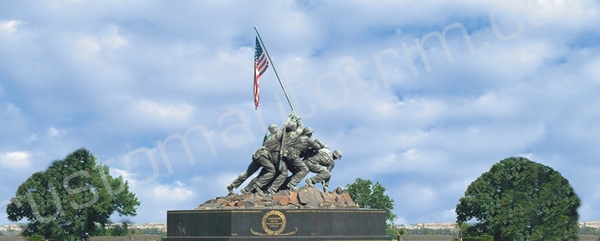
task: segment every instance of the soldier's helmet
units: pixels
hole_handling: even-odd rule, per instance
[[[296,130],[297,126],[297,124],[293,122],[288,122],[285,126],[286,132],[291,132]]]
[[[272,124],[270,125],[269,125],[268,129],[271,134],[273,134],[277,132],[277,130],[278,126],[276,124]]]
[[[341,159],[342,155],[342,152],[338,150],[336,150],[332,153],[335,159]]]
[[[309,127],[305,127],[303,130],[303,135],[309,135],[313,133],[313,130]]]

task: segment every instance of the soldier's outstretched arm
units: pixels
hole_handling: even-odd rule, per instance
[[[322,148],[329,149],[329,147],[323,143],[318,140],[319,139],[313,138],[315,141],[320,147],[319,149],[324,149]]]
[[[313,150],[317,151],[317,150],[321,149],[321,145],[316,139],[312,138],[306,138],[306,146],[308,150]]]
[[[295,131],[296,135],[296,136],[300,136],[303,132],[304,127],[302,122],[301,119],[302,118],[297,117],[296,122],[297,127]]]
[[[289,114],[288,117],[287,121],[290,121],[295,122],[297,118],[298,119],[300,118],[297,116],[295,112],[293,112]]]

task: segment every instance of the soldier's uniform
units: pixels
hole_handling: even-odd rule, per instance
[[[284,180],[287,176],[287,168],[285,172],[280,171],[280,165],[279,154],[281,147],[281,139],[284,130],[279,130],[276,134],[269,136],[265,142],[263,147],[259,149],[260,153],[258,151],[252,156],[262,156],[269,159],[273,165],[274,169],[274,173],[269,169],[265,169],[260,172],[258,176],[253,179],[246,187],[242,189],[242,193],[247,193],[252,192],[253,189],[257,191],[266,189],[270,182],[277,183],[280,178]]]
[[[310,171],[317,174],[316,176],[306,179],[306,183],[310,186],[314,186],[314,184],[318,183],[323,182],[323,188],[325,192],[329,185],[329,181],[331,174],[331,172],[335,165],[335,159],[341,158],[342,154],[341,152],[337,150],[332,153],[329,149],[323,148],[318,150],[316,154],[306,159],[306,165]]]
[[[276,160],[275,158],[280,148],[280,143],[282,132],[278,131],[276,133],[272,134],[265,139],[262,147],[255,152],[252,156],[252,161],[245,172],[241,173],[232,183],[227,186],[227,188],[232,195],[234,189],[238,187],[249,177],[255,173],[258,169],[263,168],[260,175],[251,182],[251,186],[246,187],[241,191],[245,193],[253,191],[251,189],[260,190],[273,179],[276,173]]]
[[[262,167],[265,173],[257,179],[253,186],[257,190],[261,188],[269,182],[274,176],[276,171],[275,166],[271,159],[268,157],[270,156],[269,152],[261,148],[254,153],[252,157],[252,161],[248,167],[247,170],[240,174],[228,187],[228,189],[233,189],[239,187],[248,177],[252,175]],[[241,192],[248,192],[251,190],[244,190]]]
[[[259,191],[264,190],[271,194],[277,192],[282,184],[284,183],[287,177],[287,166],[282,161],[281,151],[282,138],[285,141],[296,137],[302,133],[303,125],[300,119],[293,114],[292,113],[284,124],[281,130],[277,131],[277,133],[268,138],[264,143],[263,148],[265,151],[254,155],[268,157],[272,162],[274,166],[275,172],[273,176],[263,177],[269,172],[264,170],[245,187],[242,191],[244,193],[251,192],[254,190]]]
[[[309,173],[309,169],[303,160],[303,153],[315,151],[321,148],[321,144],[314,139],[309,137],[305,135],[302,135],[291,141],[287,147],[284,152],[284,159],[289,169],[294,169],[293,174],[290,178],[287,187],[290,189],[294,189],[299,182]]]
[[[278,191],[281,187],[288,177],[288,157],[290,150],[289,146],[302,134],[303,128],[303,124],[300,118],[292,118],[286,122],[285,127],[285,136],[283,136],[283,147],[281,147],[281,158],[280,162],[283,161],[283,163],[279,163],[279,169],[272,184],[268,189],[268,193],[274,193]]]

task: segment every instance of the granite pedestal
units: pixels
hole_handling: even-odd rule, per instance
[[[386,214],[384,210],[362,209],[303,209],[228,209],[167,211],[167,235],[162,241],[219,240],[389,240],[385,233],[386,229],[385,220]]]

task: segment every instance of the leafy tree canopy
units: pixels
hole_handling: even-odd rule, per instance
[[[94,236],[100,233],[111,222],[110,217],[113,213],[117,213],[121,216],[137,216],[136,210],[140,203],[134,194],[129,191],[128,183],[120,176],[116,178],[110,176],[108,166],[95,163],[97,158],[87,150],[80,149],[68,155],[65,159],[54,161],[46,171],[33,173],[27,180],[18,187],[15,197],[11,199],[11,203],[7,207],[8,219],[15,222],[26,219],[28,223],[23,233],[26,236],[40,235],[57,240],[86,240],[88,236]]]
[[[549,167],[521,157],[511,157],[494,164],[489,171],[484,173],[468,186],[464,196],[460,199],[456,209],[458,223],[462,224],[473,219],[478,222],[465,231],[466,235],[476,236],[489,235],[494,236],[494,240],[503,241],[528,240],[578,240],[578,216],[577,209],[580,205],[580,200],[574,192],[568,181],[558,172]]]
[[[366,180],[359,178],[357,178],[354,183],[346,185],[346,190],[352,198],[354,202],[362,208],[366,208],[381,209],[386,211],[386,219],[387,225],[388,235],[396,235],[396,232],[392,230],[394,230],[394,220],[396,219],[396,215],[392,213],[394,206],[394,200],[385,194],[386,189],[377,181],[374,185],[371,180]]]

